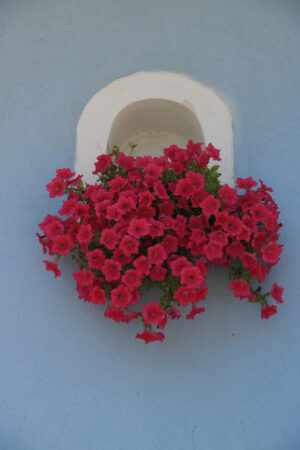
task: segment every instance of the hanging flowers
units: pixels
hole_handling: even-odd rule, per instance
[[[78,270],[73,273],[80,299],[94,303],[106,305],[104,315],[118,322],[129,322],[140,317],[144,329],[135,336],[147,342],[164,340],[164,335],[162,331],[169,320],[179,319],[184,308],[189,308],[185,319],[192,319],[206,309],[201,305],[208,295],[205,281],[207,268],[223,266],[228,269],[231,280],[229,287],[237,298],[261,304],[261,318],[268,318],[277,312],[277,304],[269,305],[270,296],[278,303],[282,303],[283,288],[274,283],[270,292],[263,293],[260,286],[271,267],[278,262],[283,246],[278,244],[278,231],[282,224],[278,222],[279,210],[270,194],[273,190],[259,180],[259,184],[251,178],[237,178],[236,189],[219,183],[218,165],[207,166],[210,160],[220,161],[220,151],[210,144],[202,150],[202,144],[189,141],[186,149],[181,149],[174,145],[164,150],[164,156],[155,158],[148,156],[135,158],[121,153],[116,146],[110,154],[98,156],[93,174],[98,175],[98,181],[93,185],[83,183],[81,175],[77,176],[69,169],[59,169],[56,176],[47,186],[50,198],[68,196],[57,215],[47,215],[39,226],[43,234],[36,233],[45,253],[55,257],[53,261],[44,260],[46,270],[53,271],[55,277],[62,275],[57,263],[61,257],[70,254],[78,264]],[[159,286],[162,292],[161,297],[140,308],[140,301],[144,287]]]

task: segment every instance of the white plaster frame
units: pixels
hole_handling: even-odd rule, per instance
[[[111,130],[116,118],[122,110],[135,102],[153,99],[163,99],[178,103],[192,112],[201,126],[201,134],[206,145],[210,142],[216,147],[221,149],[221,157],[220,168],[222,175],[221,179],[223,183],[233,184],[233,140],[232,119],[229,107],[215,91],[184,75],[170,72],[140,72],[121,78],[109,84],[94,95],[86,105],[80,117],[77,128],[77,133],[75,167],[76,172],[84,175],[84,179],[89,182],[95,182],[95,176],[91,175],[97,156],[107,152]]]

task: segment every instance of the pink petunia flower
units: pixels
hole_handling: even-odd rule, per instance
[[[234,291],[234,295],[235,297],[239,297],[240,299],[248,297],[251,294],[250,289],[250,285],[245,280],[241,279],[234,279],[234,281],[230,283],[229,288],[233,290]]]
[[[98,286],[94,286],[90,289],[89,294],[90,298],[93,303],[96,304],[105,304],[106,300],[105,291]]]
[[[198,314],[200,314],[205,311],[205,308],[203,307],[196,307],[194,303],[192,306],[191,312],[186,315],[186,319],[190,319],[194,320],[195,316]]]
[[[159,266],[154,266],[151,271],[150,274],[150,279],[153,281],[163,281],[165,280],[165,276],[167,272],[167,270],[166,269]]]
[[[190,266],[188,267],[184,267],[181,272],[181,274],[180,283],[186,285],[190,288],[195,288],[204,282],[204,278],[198,268],[199,267]]]
[[[49,197],[52,198],[53,198],[64,195],[64,192],[68,184],[60,179],[54,178],[51,182],[46,185],[47,190],[49,193]]]
[[[165,336],[164,335],[162,332],[157,332],[152,329],[152,327],[149,331],[149,329],[145,327],[143,332],[141,333],[137,333],[136,338],[141,339],[145,341],[145,344],[149,344],[147,343],[155,341],[159,341],[163,342]]]
[[[118,323],[122,321],[125,321],[125,314],[124,310],[108,305],[104,313],[104,316],[110,318],[114,320]]]
[[[279,255],[281,254],[282,250],[281,246],[278,245],[273,241],[268,244],[263,246],[261,250],[262,257],[265,262],[272,264],[276,264],[279,260]]]
[[[267,319],[271,316],[276,314],[277,312],[277,307],[276,305],[272,305],[264,304],[261,308],[261,318],[263,319]]]
[[[136,288],[140,286],[141,286],[142,282],[141,279],[141,275],[138,271],[133,269],[128,269],[122,277],[122,283],[125,285],[132,291]]]
[[[217,259],[218,258],[222,258],[223,254],[223,249],[224,245],[221,242],[213,240],[210,240],[203,248],[204,251],[206,256],[209,260]]]
[[[52,249],[53,253],[56,253],[60,255],[67,255],[73,246],[71,239],[68,234],[65,234],[61,235],[57,235],[53,243]]]
[[[89,225],[82,225],[79,230],[77,234],[77,241],[83,246],[88,244],[91,240],[93,236],[91,225],[87,224]]]
[[[177,299],[182,306],[186,306],[190,303],[194,302],[195,300],[195,289],[191,288],[190,288],[187,286],[180,286],[177,290],[174,295],[174,299]]]
[[[277,303],[283,303],[282,295],[284,288],[283,288],[279,286],[274,282],[272,288],[271,293],[272,297],[276,300]]]
[[[151,270],[152,263],[150,263],[144,255],[143,255],[138,258],[136,258],[133,262],[133,264],[137,271],[139,273],[142,275],[148,275],[150,272],[150,268]]]
[[[128,229],[128,233],[132,236],[138,239],[148,234],[149,232],[149,227],[148,223],[146,219],[142,218],[143,219],[131,219]]]
[[[162,265],[162,264],[165,260],[167,258],[167,254],[161,244],[157,244],[150,247],[148,249],[148,259],[151,264],[158,265]]]
[[[216,215],[219,210],[221,204],[220,200],[215,198],[213,195],[209,195],[209,196],[205,198],[206,199],[202,201],[201,206],[203,214],[207,216],[208,217],[212,215]]]
[[[73,277],[80,287],[81,286],[89,286],[93,284],[95,278],[94,273],[85,269],[79,269],[79,270],[73,273]]]
[[[61,276],[61,272],[58,267],[57,263],[45,260],[42,262],[44,262],[46,266],[46,270],[49,271],[53,271],[55,278],[59,276]]]
[[[120,244],[120,248],[125,255],[130,255],[138,253],[139,249],[139,241],[131,236],[127,235],[125,235],[121,240]]]
[[[220,198],[226,203],[233,203],[236,201],[237,195],[237,190],[233,188],[230,188],[228,184],[224,184],[218,192]]]
[[[88,264],[90,268],[95,269],[101,269],[102,266],[105,260],[105,256],[102,250],[98,248],[94,250],[87,253]]]
[[[177,277],[178,277],[181,275],[181,271],[186,267],[188,267],[192,264],[183,256],[179,257],[178,257],[172,261],[170,265],[171,265],[172,274]]]
[[[122,266],[119,262],[108,259],[104,262],[104,263],[101,270],[105,277],[107,282],[115,281],[119,280]]]
[[[111,305],[114,307],[118,307],[118,308],[122,307],[126,307],[130,304],[132,297],[132,295],[129,290],[126,286],[121,284],[121,285],[111,291]]]
[[[144,318],[145,323],[150,324],[154,324],[152,323],[159,325],[162,321],[164,318],[165,313],[164,311],[159,305],[156,301],[153,301],[147,305],[144,305],[142,309],[142,313]]]
[[[100,241],[100,243],[110,250],[114,249],[118,243],[118,237],[116,231],[113,229],[104,229],[101,234]]]

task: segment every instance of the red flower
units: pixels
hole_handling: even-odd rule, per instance
[[[164,311],[159,305],[156,301],[153,301],[147,305],[144,305],[142,309],[142,313],[144,318],[145,323],[150,324],[154,324],[152,323],[159,325],[162,321],[164,318],[165,313]]]
[[[227,233],[224,233],[224,232],[220,230],[212,232],[209,236],[211,240],[220,242],[224,247],[228,242],[228,237]]]
[[[49,271],[53,271],[55,278],[59,276],[61,276],[61,272],[58,268],[57,263],[45,260],[42,262],[44,262],[46,266],[46,270]]]
[[[179,180],[176,185],[175,194],[177,196],[181,196],[187,199],[194,193],[195,189],[190,179],[186,178]]]
[[[212,157],[212,159],[217,161],[221,161],[220,154],[220,150],[215,148],[212,144],[213,143],[209,143],[207,147],[206,146],[206,150],[210,157]]]
[[[56,197],[61,196],[63,195],[65,190],[68,184],[60,179],[54,178],[51,182],[46,185],[46,187],[49,193],[49,197],[52,198]]]
[[[91,300],[94,304],[105,304],[106,300],[105,293],[103,289],[102,290],[99,286],[95,286],[90,289],[89,293]]]
[[[111,291],[111,305],[114,307],[127,307],[130,303],[132,299],[132,295],[129,290],[125,285],[120,285],[120,286],[116,288]]]
[[[222,258],[223,254],[223,249],[224,245],[220,242],[214,240],[210,240],[203,248],[204,251],[206,256],[209,260],[217,259],[218,258]]]
[[[247,178],[239,178],[236,180],[236,184],[238,188],[242,189],[249,190],[253,187],[257,186],[257,182],[255,182],[251,176]]]
[[[155,208],[148,206],[141,205],[136,211],[136,214],[137,218],[141,219],[142,218],[149,220],[151,220],[154,216],[156,212]]]
[[[272,288],[271,293],[272,297],[276,300],[277,303],[283,303],[282,296],[282,295],[284,288],[283,288],[279,286],[274,282]]]
[[[120,243],[120,248],[125,255],[130,255],[138,253],[139,249],[139,241],[136,239],[128,235],[125,235],[122,239]]]
[[[128,156],[123,153],[120,153],[116,159],[116,163],[126,170],[128,170],[134,167],[134,159],[132,156]]]
[[[181,314],[177,305],[173,305],[172,307],[168,309],[166,313],[168,318],[170,318],[172,320],[179,319],[181,316]]]
[[[118,175],[115,175],[115,178],[114,178],[108,182],[108,186],[114,191],[119,191],[123,189],[127,184],[128,181],[124,178]]]
[[[251,243],[252,245],[255,249],[259,249],[262,245],[266,243],[267,237],[268,236],[267,232],[263,232],[265,231],[261,232],[256,232],[254,235],[254,237]]]
[[[72,198],[63,202],[63,207],[57,212],[62,215],[67,216],[71,215],[73,207],[74,207],[77,202],[76,199]]]
[[[44,230],[46,235],[49,239],[54,240],[57,235],[60,235],[64,233],[64,226],[62,222],[57,220],[53,220],[47,225],[46,225]]]
[[[195,290],[195,302],[202,301],[204,301],[206,298],[208,292],[208,288],[206,287],[204,281],[200,286],[200,287]]]
[[[265,220],[266,218],[270,213],[268,209],[263,205],[259,203],[250,208],[249,211],[251,215],[255,218],[257,222],[261,222]]]
[[[58,235],[55,239],[53,243],[52,249],[53,253],[56,253],[62,255],[67,255],[73,246],[71,239],[68,234],[64,234],[62,235]]]
[[[229,288],[233,290],[234,291],[234,295],[235,297],[239,297],[241,299],[250,296],[250,287],[249,283],[248,283],[242,279],[234,279],[234,280],[231,284],[230,282]]]
[[[151,219],[150,218],[149,225],[149,233],[152,238],[158,237],[163,235],[164,233],[163,227],[161,223],[158,221]]]
[[[148,234],[149,232],[149,227],[148,223],[146,219],[142,218],[143,219],[132,219],[129,224],[128,231],[129,234],[134,237],[139,239],[139,238]]]
[[[152,206],[151,205],[152,202],[155,198],[150,191],[144,191],[146,192],[139,193],[139,201],[140,205],[148,206]]]
[[[91,227],[88,223],[88,225],[82,225],[79,230],[77,234],[77,241],[83,246],[89,243],[93,236]]]
[[[157,332],[155,331],[151,328],[150,330],[146,328],[143,329],[145,330],[141,333],[136,334],[136,338],[143,339],[147,345],[150,342],[157,341],[161,341],[161,343],[164,339],[164,334],[161,332]]]
[[[224,230],[231,236],[235,236],[241,233],[243,229],[241,220],[238,218],[234,216],[229,216],[223,225]]]
[[[155,180],[159,178],[161,174],[163,169],[156,164],[152,163],[150,163],[145,169],[146,180]]]
[[[61,169],[57,169],[56,172],[57,178],[58,178],[62,180],[68,180],[74,176],[75,174],[75,172],[73,172],[68,168],[65,168]]]
[[[189,303],[194,302],[195,302],[196,299],[195,294],[195,290],[186,286],[182,286],[178,288],[174,295],[174,298],[177,299],[182,306],[187,306]]]
[[[77,219],[87,214],[89,209],[89,205],[83,203],[79,201],[78,202],[77,201],[73,207],[72,206],[71,212],[75,217]]]
[[[153,281],[164,281],[167,270],[159,266],[154,266],[150,273],[150,279]]]
[[[157,180],[154,185],[154,190],[157,197],[161,199],[169,199],[169,196],[161,180]]]
[[[110,220],[118,221],[120,220],[122,216],[120,211],[117,205],[112,205],[107,208],[107,218]]]
[[[237,241],[234,241],[226,247],[226,251],[227,255],[234,259],[238,257],[240,257],[240,258],[244,255],[245,251],[245,249],[241,242]]]
[[[218,193],[221,199],[226,203],[233,203],[236,201],[237,195],[237,190],[228,186],[228,184],[224,184],[218,192]]]
[[[186,315],[186,319],[194,319],[195,315],[199,314],[205,311],[205,308],[203,307],[196,307],[193,303],[191,311]]]
[[[116,232],[112,229],[104,229],[101,234],[100,241],[100,243],[104,245],[107,248],[111,250],[115,248],[118,243],[118,237]]]
[[[110,318],[114,320],[118,323],[122,321],[125,321],[125,312],[122,310],[118,308],[113,307],[110,305],[108,305],[104,313],[104,316]]]
[[[141,285],[141,276],[139,272],[136,270],[130,269],[125,272],[125,273],[122,277],[122,283],[123,283],[132,291]]]
[[[189,267],[191,263],[183,256],[182,256],[173,260],[170,265],[171,266],[172,274],[177,277],[181,276],[181,272],[185,267]]]
[[[119,280],[120,276],[120,272],[122,267],[120,263],[116,261],[109,260],[107,259],[104,263],[102,267],[102,271],[105,277],[107,282],[115,281]]]
[[[148,259],[151,264],[157,265],[161,265],[167,257],[167,254],[161,244],[157,244],[153,246],[148,248]]]
[[[177,251],[178,245],[178,240],[176,237],[169,234],[170,235],[166,235],[162,242],[161,242],[164,248],[168,255],[169,254]]]
[[[118,249],[115,249],[112,256],[112,260],[119,262],[122,266],[123,266],[132,262],[133,258],[133,256],[131,255],[125,255],[120,248],[116,248]]]
[[[209,162],[210,158],[209,154],[205,151],[201,151],[199,157],[196,158],[196,162],[198,163],[199,167],[206,167]]]
[[[109,154],[103,154],[97,157],[97,161],[95,164],[95,169],[93,172],[93,174],[98,174],[99,172],[104,173],[111,163],[111,155]]]
[[[263,319],[267,319],[271,316],[276,314],[277,312],[277,307],[276,305],[272,305],[264,304],[261,309],[261,318]]]
[[[134,209],[136,204],[132,197],[129,197],[122,195],[117,202],[116,205],[122,215],[127,214],[130,210]]]
[[[139,274],[147,275],[150,273],[150,269],[152,265],[147,259],[144,255],[141,256],[133,261],[133,264]]]
[[[88,263],[89,267],[93,269],[101,269],[102,266],[105,260],[105,256],[102,250],[98,248],[94,250],[87,253]]]
[[[182,269],[181,274],[181,278],[180,280],[181,284],[185,284],[186,285],[190,288],[195,288],[201,284],[204,280],[204,278],[197,267],[191,266]]]
[[[275,264],[279,261],[279,255],[281,254],[282,250],[281,246],[278,245],[273,241],[268,244],[263,246],[261,250],[262,257],[264,261],[268,263]]]
[[[216,215],[220,207],[221,202],[220,201],[220,200],[215,198],[213,195],[209,195],[209,196],[205,198],[206,199],[202,201],[201,206],[203,214],[207,216],[208,217],[212,215]]]
[[[93,272],[89,271],[85,269],[81,269],[73,273],[73,277],[80,287],[81,286],[89,286],[93,284],[95,276],[94,276]]]

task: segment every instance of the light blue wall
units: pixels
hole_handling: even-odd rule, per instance
[[[0,233],[1,237],[0,368],[0,449],[69,450],[101,449],[108,450],[300,450],[300,396],[299,383],[300,361],[299,230],[299,142],[300,4],[298,0],[100,0],[2,1],[0,5],[0,96],[1,200]],[[63,276],[57,280],[44,270],[41,250],[34,237],[38,224],[47,212],[56,212],[58,203],[48,199],[45,185],[54,175],[56,168],[74,165],[75,129],[81,110],[92,95],[112,80],[137,71],[161,69],[185,73],[216,89],[227,99],[233,111],[235,143],[235,176],[254,176],[273,186],[284,224],[281,239],[285,249],[280,262],[267,279],[267,287],[275,280],[285,287],[285,301],[276,317],[261,322],[258,306],[235,300],[228,290],[227,274],[220,269],[210,274],[206,313],[193,322],[184,320],[168,325],[166,343],[146,346],[133,338],[139,325],[121,326],[103,317],[103,309],[77,301],[70,265],[66,264]]]

